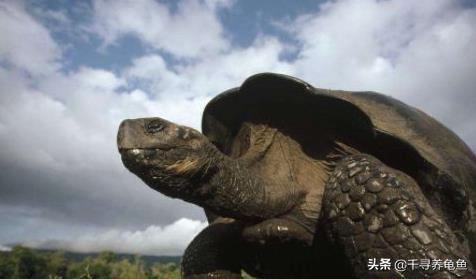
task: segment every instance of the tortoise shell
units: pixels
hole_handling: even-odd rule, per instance
[[[300,122],[313,123],[319,121],[334,127],[339,137],[349,145],[361,152],[371,154],[390,166],[406,173],[416,180],[435,210],[441,214],[456,233],[463,232],[469,242],[472,261],[475,262],[476,244],[476,224],[474,216],[474,202],[476,198],[476,158],[472,151],[458,136],[432,117],[415,108],[388,96],[373,92],[355,92],[315,88],[302,80],[289,76],[271,73],[261,73],[250,77],[239,87],[228,90],[212,99],[205,108],[202,121],[202,131],[222,152],[230,154],[231,146],[242,124],[258,112],[267,111],[264,118],[279,119],[293,118]],[[302,142],[303,146],[313,142]]]

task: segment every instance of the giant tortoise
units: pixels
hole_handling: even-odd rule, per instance
[[[124,165],[152,188],[168,196],[197,204],[205,209],[210,223],[191,243],[184,254],[182,265],[183,275],[190,278],[239,278],[242,267],[255,276],[269,278],[314,278],[320,273],[332,272],[337,276],[379,278],[470,278],[475,276],[471,262],[476,262],[476,226],[474,212],[476,177],[476,158],[468,146],[455,134],[427,114],[388,96],[371,92],[354,92],[318,89],[297,78],[273,73],[262,73],[250,77],[238,88],[230,89],[211,100],[204,112],[201,133],[191,128],[175,124],[160,118],[145,118],[122,121],[118,134],[118,145]],[[393,264],[402,260],[408,264],[405,269]]]

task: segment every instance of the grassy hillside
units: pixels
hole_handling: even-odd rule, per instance
[[[107,279],[111,278],[118,279],[176,279],[180,278],[180,261],[181,257],[175,256],[141,256],[126,254],[116,254],[112,252],[90,253],[78,253],[49,250],[36,250],[20,246],[16,246],[9,252],[4,252],[0,251],[0,279]],[[243,272],[242,275],[244,279],[252,279],[252,277]]]
[[[169,263],[180,264],[181,256],[159,256],[141,255],[140,258],[144,262],[146,266],[150,266],[156,263]],[[80,262],[89,257],[96,257],[101,253],[80,253],[76,252],[60,251],[63,255],[65,259],[76,262]],[[120,260],[126,259],[127,260],[132,261],[138,256],[132,254],[114,253],[115,257]],[[60,252],[56,250],[51,250],[35,249],[34,251],[40,254],[44,254],[45,255]]]
[[[123,254],[116,254],[111,252],[93,253],[84,254],[58,251],[40,250],[35,250],[18,246],[13,248],[11,252],[0,252],[0,279],[6,278],[17,279],[34,279],[39,278],[57,279],[61,278],[102,279],[110,278],[125,279],[156,279],[154,278],[173,279],[180,278],[180,271],[179,267],[180,257],[160,256],[139,256]]]

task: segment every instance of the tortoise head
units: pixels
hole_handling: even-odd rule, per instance
[[[130,171],[134,173],[147,183],[151,187],[167,195],[175,197],[183,192],[181,188],[186,188],[191,186],[193,177],[200,173],[209,160],[209,152],[206,150],[209,143],[205,136],[192,128],[181,126],[160,118],[140,118],[138,119],[128,119],[123,121],[120,125],[117,137],[117,142],[123,163]]]

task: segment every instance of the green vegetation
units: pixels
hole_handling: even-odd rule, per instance
[[[0,252],[0,279],[101,279],[180,279],[180,257],[166,256],[134,256],[123,254],[116,254],[108,251],[97,254],[90,253],[84,254],[55,251],[34,250],[26,247],[16,246],[9,252]],[[244,272],[242,273],[243,279],[252,279],[252,277]]]
[[[0,253],[0,279],[44,279],[65,279],[69,278],[80,279],[104,279],[108,278],[121,279],[176,279],[180,278],[180,272],[179,265],[175,260],[167,263],[161,261],[153,262],[149,256],[147,262],[138,256],[134,257],[118,255],[111,252],[105,252],[95,255],[90,255],[83,258],[56,251],[38,251],[23,247],[18,246],[13,248],[11,252],[4,252]]]

